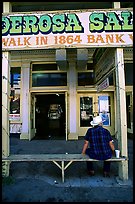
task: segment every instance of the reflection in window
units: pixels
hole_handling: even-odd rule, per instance
[[[93,116],[93,101],[91,97],[80,97],[80,127],[89,127],[90,125],[90,121],[92,120]]]
[[[98,96],[98,108],[99,114],[102,118],[103,124],[105,126],[110,126],[110,120],[111,116],[110,109],[110,96],[105,96],[105,95],[103,96]]]
[[[10,78],[10,99],[11,97],[10,104],[10,114],[20,114],[20,88],[21,72],[21,68],[12,67],[11,69]]]

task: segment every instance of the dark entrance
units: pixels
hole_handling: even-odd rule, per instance
[[[126,95],[126,104],[127,118],[127,128],[131,129],[131,112],[130,99],[130,95]]]
[[[36,95],[35,114],[35,125],[36,131],[35,138],[38,139],[65,139],[65,127],[66,129],[65,122],[65,95],[63,94],[46,94],[44,95]]]

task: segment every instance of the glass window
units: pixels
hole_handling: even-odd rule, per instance
[[[32,67],[32,71],[40,71],[53,70],[57,70],[57,64],[33,64]]]
[[[78,86],[93,85],[94,85],[94,73],[92,72],[79,72],[78,75]]]
[[[90,125],[90,121],[92,120],[93,116],[93,101],[92,97],[80,97],[80,127],[89,127]]]
[[[21,73],[21,69],[20,67],[16,68],[17,67],[13,68],[15,67],[11,68],[10,77],[10,99],[11,97],[10,104],[10,114],[20,114],[20,89]]]
[[[124,64],[125,70],[125,82],[126,86],[131,85],[129,86],[133,86],[133,63],[126,63]]]
[[[87,70],[94,70],[94,64],[92,63],[87,63]]]
[[[113,75],[112,73],[109,77],[109,83],[110,87],[112,85],[114,85],[113,76]]]
[[[102,117],[104,127],[105,126],[110,126],[111,124],[111,120],[110,122],[111,117],[110,108],[110,96],[105,96],[105,95],[103,96],[98,96],[98,111],[100,116]]]
[[[126,95],[126,104],[127,118],[127,128],[131,129],[131,100],[130,102],[131,98],[130,100],[130,95]]]
[[[121,8],[133,8],[133,2],[128,1],[130,2],[123,2],[125,1],[121,2],[120,3]]]
[[[32,85],[33,87],[42,86],[67,86],[67,73],[32,73]]]
[[[93,2],[60,2],[33,2],[19,2],[15,1],[17,2],[12,2],[12,11],[15,12],[20,12],[43,11],[50,11],[65,10],[69,10],[92,9],[107,9],[112,8],[112,2]]]

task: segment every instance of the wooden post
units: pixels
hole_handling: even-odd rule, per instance
[[[29,115],[30,111],[28,110],[32,107],[30,107],[29,98],[29,86],[30,70],[30,62],[26,63],[23,63],[21,69],[22,67],[22,81],[21,85],[22,91],[22,122],[23,120],[22,125],[22,130],[20,135],[20,139],[29,139],[30,141],[30,121],[29,117],[30,117]]]
[[[62,163],[62,181],[64,184],[64,161],[60,162]]]
[[[123,52],[123,48],[116,48],[115,57],[115,64],[116,82],[116,111],[117,129],[118,147],[119,147],[121,152],[121,156],[126,156],[127,158],[127,130],[126,105],[126,101],[125,84],[125,80],[124,65]],[[119,163],[119,178],[123,180],[127,180],[128,178],[128,161],[124,161]]]
[[[10,76],[10,63],[9,65],[10,59],[10,53],[8,52],[3,52],[2,55],[2,155],[7,156],[9,155],[9,149],[10,151],[9,144],[9,136],[10,132],[9,129],[10,129],[9,124],[9,112],[10,114],[9,106],[10,88],[10,80],[9,82]],[[4,177],[9,175],[9,163],[7,162],[2,167]]]
[[[10,130],[9,123],[9,105],[10,87],[10,63],[9,65],[10,59],[10,53],[8,52],[2,52],[2,155],[7,156],[9,155],[10,146],[9,145],[9,138]],[[9,176],[9,172],[10,164],[9,162],[4,162],[4,164],[2,164],[2,172],[3,176]],[[12,11],[12,9],[11,2],[3,2],[3,13],[7,13]]]
[[[120,8],[120,2],[112,2],[113,4],[113,8]]]
[[[77,127],[76,123],[77,119],[76,112],[76,85],[77,81],[76,74],[76,65],[74,61],[70,61],[69,64],[69,71],[68,75],[69,81],[68,87],[69,87],[69,113],[70,111],[69,116],[69,133],[68,137],[69,141],[71,139],[78,139],[77,131]]]
[[[5,12],[9,13],[7,12],[12,12],[12,7],[11,2],[3,2],[3,13],[7,13]]]

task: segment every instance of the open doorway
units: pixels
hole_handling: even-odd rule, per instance
[[[35,124],[36,132],[34,140],[35,139],[65,139],[66,133],[66,127],[65,120],[66,122],[65,115],[65,94],[59,93],[61,94],[55,94],[57,93],[53,94],[49,94],[35,95],[36,99],[35,108]]]

